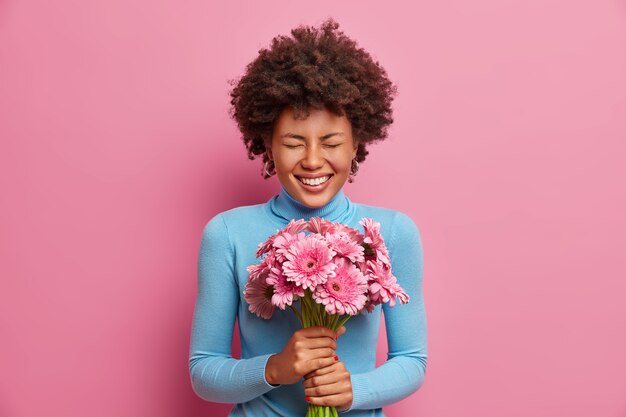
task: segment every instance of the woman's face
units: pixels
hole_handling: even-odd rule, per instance
[[[281,112],[275,124],[268,153],[269,158],[274,160],[277,177],[287,192],[301,203],[312,208],[318,208],[329,202],[343,186],[350,173],[352,159],[356,157],[357,145],[353,139],[351,125],[346,116],[339,116],[328,110],[310,109],[310,115],[305,119],[295,119],[293,111],[289,106]]]

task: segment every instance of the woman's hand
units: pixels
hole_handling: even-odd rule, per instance
[[[294,333],[280,353],[270,356],[266,365],[265,374],[267,382],[274,385],[283,384],[292,384],[298,382],[301,377],[321,368],[325,368],[335,363],[338,359],[335,355],[337,337],[344,332],[345,327],[336,332],[321,326],[316,326],[298,330]]]
[[[350,374],[342,361],[338,361],[324,368],[318,369],[306,375],[303,383],[305,390],[305,398],[310,404],[324,406],[334,406],[339,410],[343,410],[347,409],[351,406],[353,398],[352,388]]]

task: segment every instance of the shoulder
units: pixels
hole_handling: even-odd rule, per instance
[[[366,217],[380,223],[380,232],[384,239],[389,250],[393,252],[397,246],[410,244],[421,248],[421,241],[420,232],[417,224],[410,215],[402,211],[386,207],[380,207],[357,203],[357,212],[358,220]]]
[[[263,220],[265,215],[266,203],[261,204],[240,206],[223,211],[216,214],[208,221],[204,227],[203,234],[205,235],[210,234],[215,235],[226,236],[231,233],[237,233],[238,231],[245,230],[253,226],[254,223],[258,224],[259,220]]]
[[[381,232],[386,231],[389,238],[393,239],[397,235],[413,234],[419,236],[419,231],[416,223],[410,215],[402,211],[390,208],[357,203],[356,202],[358,218],[369,217],[381,224]]]

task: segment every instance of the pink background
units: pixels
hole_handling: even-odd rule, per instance
[[[422,234],[425,262],[424,289],[428,317],[429,359],[425,383],[415,395],[386,409],[389,416],[459,417],[626,416],[626,167],[626,1],[494,0],[425,2],[293,1],[241,2],[114,0],[104,1],[34,1],[0,0],[0,417],[60,416],[224,416],[229,407],[205,402],[192,393],[188,372],[189,335],[195,298],[197,258],[202,228],[215,213],[238,205],[264,202],[279,190],[277,180],[263,181],[259,161],[249,162],[234,123],[228,118],[228,79],[236,78],[269,40],[301,23],[318,24],[329,15],[383,64],[399,88],[390,140],[373,147],[354,182],[343,189],[353,201],[401,209],[416,221]],[[382,338],[379,360],[387,353]]]

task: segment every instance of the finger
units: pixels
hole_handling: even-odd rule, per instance
[[[339,361],[334,361],[336,362],[331,365],[323,368],[317,369],[305,375],[304,378],[305,380],[309,379],[313,377],[325,375],[330,373],[335,372],[343,368],[341,365],[343,364]]]
[[[300,375],[305,375],[317,369],[326,367],[330,365],[335,362],[334,357],[320,357],[322,358],[317,358],[306,361],[302,366],[301,370]]]
[[[337,369],[336,371],[321,375],[314,376],[303,380],[302,384],[305,389],[310,388],[318,387],[326,385],[331,385],[343,380],[349,380],[349,375]]]
[[[351,392],[351,384],[349,379],[342,379],[340,380],[333,380],[331,383],[309,387],[305,388],[304,393],[309,398],[326,396],[339,394],[349,392]]]
[[[344,406],[351,404],[353,398],[351,392],[343,393],[317,397],[307,396],[305,398],[308,403],[313,405],[326,406],[331,406],[340,407],[344,408]]]
[[[337,338],[337,333],[328,328],[323,326],[312,326],[314,327],[309,327],[298,331],[300,334],[308,338],[323,337],[323,336],[328,337],[334,340]]]
[[[316,338],[307,338],[296,340],[294,343],[294,347],[296,350],[303,349],[309,349],[328,348],[334,351],[337,347],[336,340],[326,337],[318,337]]]
[[[337,361],[334,359],[336,356],[335,352],[332,348],[322,347],[324,348],[309,349],[302,351],[298,353],[298,357],[302,360],[312,360],[324,358],[328,358],[333,359],[329,362]]]
[[[339,330],[337,332],[337,337],[338,337],[344,334],[346,331],[347,330],[345,326],[341,326]]]

